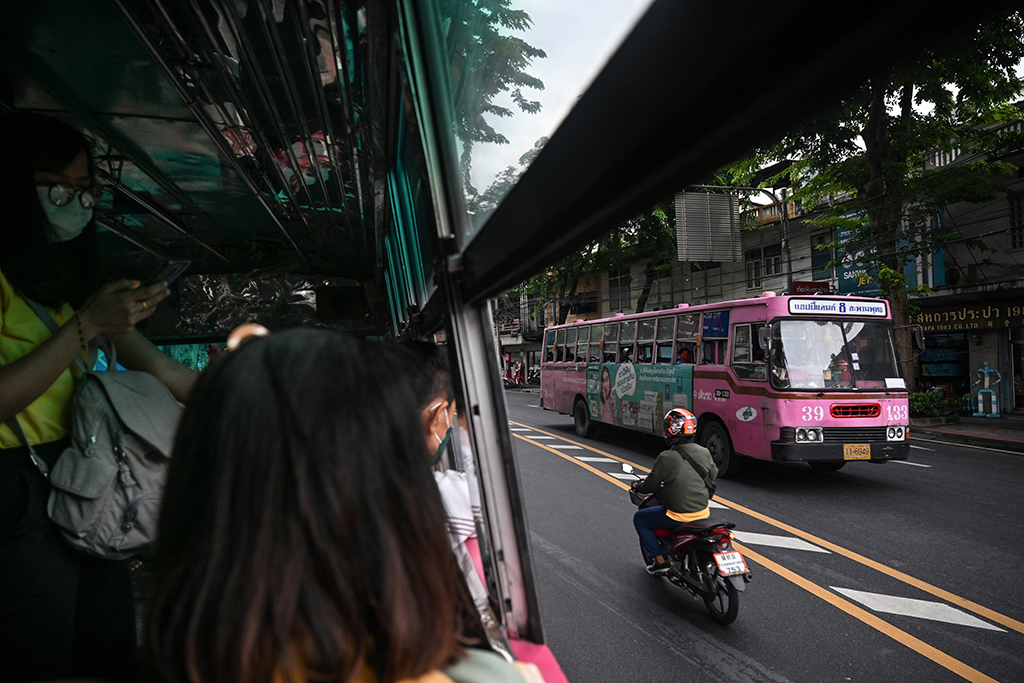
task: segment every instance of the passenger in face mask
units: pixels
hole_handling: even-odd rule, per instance
[[[92,163],[87,139],[73,127],[51,118],[23,111],[0,116],[0,147],[8,158],[0,168],[0,205],[5,209],[0,224],[0,644],[16,655],[5,664],[5,681],[82,677],[116,678],[131,674],[135,642],[134,619],[127,563],[94,559],[66,545],[45,513],[49,483],[30,460],[24,442],[7,423],[16,417],[27,440],[51,467],[69,442],[71,400],[76,380],[70,368],[96,335],[104,334],[115,343],[118,361],[128,368],[147,371],[159,377],[180,401],[186,400],[196,373],[166,356],[134,329],[136,324],[153,314],[156,306],[169,293],[165,282],[143,288],[138,281],[122,280],[98,287]],[[42,306],[60,327],[54,334],[30,306],[30,300]]]

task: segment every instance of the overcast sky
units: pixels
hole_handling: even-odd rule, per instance
[[[509,140],[509,145],[477,144],[473,151],[472,181],[477,190],[482,192],[500,172],[510,165],[517,165],[519,157],[531,148],[539,138],[550,135],[569,112],[579,95],[583,93],[650,4],[651,0],[592,0],[584,5],[553,0],[519,0],[513,5],[526,11],[535,23],[531,31],[515,34],[534,47],[545,51],[547,58],[535,60],[527,72],[541,80],[545,86],[544,91],[524,90],[523,97],[541,102],[542,110],[537,114],[521,113],[508,97],[498,99],[494,102],[517,113],[510,119],[490,118],[491,125]]]

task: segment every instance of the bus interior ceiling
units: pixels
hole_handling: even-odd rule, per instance
[[[432,44],[421,33],[426,21],[441,23],[441,4],[417,0],[365,1],[93,0],[73,3],[5,1],[0,110],[33,109],[75,121],[96,139],[97,177],[106,191],[99,207],[100,245],[108,276],[144,278],[167,256],[192,261],[170,304],[149,322],[148,335],[159,339],[221,337],[236,323],[256,316],[272,327],[318,321],[366,334],[421,334],[441,327],[447,306],[430,301],[444,295],[433,268],[452,253],[436,224],[440,215],[463,258],[451,260],[461,300],[473,304],[495,296],[688,183],[698,182],[715,169],[828,106],[859,81],[923,50],[942,33],[943,15],[925,0],[866,0],[853,12],[843,5],[801,0],[717,4],[656,0],[494,214],[475,233],[458,211],[457,172],[451,161],[434,164],[431,140],[446,140],[455,149],[454,124],[424,115],[416,87],[438,87],[415,76],[429,60],[414,52]],[[960,26],[1011,4],[1003,1],[961,7]],[[397,260],[410,271],[398,280],[384,272]],[[437,193],[437,168],[447,175],[448,198]],[[395,217],[404,205],[415,220],[408,227]],[[425,16],[418,25],[401,17]]]

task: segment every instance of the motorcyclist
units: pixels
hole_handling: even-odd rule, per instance
[[[654,529],[673,529],[681,523],[689,523],[710,517],[709,499],[711,494],[704,481],[704,475],[713,482],[719,472],[708,449],[695,443],[696,417],[687,410],[676,408],[666,413],[663,423],[663,435],[669,448],[659,454],[648,477],[635,485],[635,490],[642,494],[656,493],[664,505],[638,509],[633,519],[644,556],[652,561],[647,570],[650,575],[661,575],[670,572],[670,565],[662,555]],[[684,457],[684,452],[703,470],[703,475]]]

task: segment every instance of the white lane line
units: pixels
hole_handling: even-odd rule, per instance
[[[713,508],[724,509],[729,509],[728,507],[717,502],[713,500],[712,500],[710,501],[709,502],[709,507]]]
[[[932,452],[934,451],[934,449],[926,448],[924,447],[911,444],[910,447],[911,449],[915,449],[927,451]]]
[[[576,459],[581,461],[588,462],[618,462],[611,458],[604,457],[588,456],[575,456]]]
[[[928,468],[933,467],[930,465],[908,461],[894,460],[893,462],[902,464],[907,465]]]
[[[583,450],[583,448],[579,446],[566,444],[562,445],[555,444],[550,446],[551,448],[559,450]]]
[[[515,432],[529,432],[534,430],[527,428],[517,428],[513,427],[509,430]]]
[[[926,619],[990,630],[1005,632],[1004,629],[994,626],[962,611],[942,603],[885,595],[835,587],[829,588],[865,605],[870,609],[879,612]]]
[[[550,440],[555,439],[555,437],[549,436],[544,436],[539,435],[535,436],[531,436],[527,438],[538,440]]]
[[[619,472],[609,472],[608,475],[621,480],[626,480],[635,481],[635,475],[627,474]]]
[[[737,539],[746,544],[771,546],[776,547],[802,550],[830,554],[830,551],[824,549],[798,538],[740,531],[734,531],[734,534]]]
[[[528,404],[528,407],[540,408],[541,406],[538,404]]]

